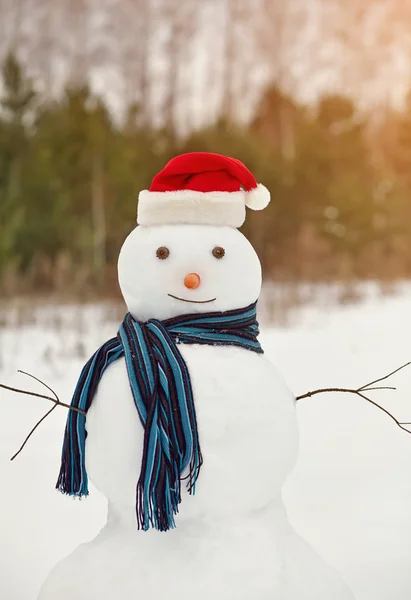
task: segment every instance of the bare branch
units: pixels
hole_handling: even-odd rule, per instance
[[[76,407],[73,407],[70,405],[60,401],[57,396],[57,400],[49,396],[33,392],[12,387],[0,383],[0,388],[6,389],[6,390],[14,392],[32,396],[49,400],[55,404],[85,415],[86,415],[86,412]]]
[[[19,450],[10,458],[12,462],[21,452],[34,432],[39,426],[53,411],[58,406],[62,406],[68,409],[81,414],[86,415],[86,412],[78,408],[65,403],[61,402],[55,391],[40,379],[24,371],[19,370],[18,372],[22,373],[37,381],[49,390],[54,396],[54,398],[41,394],[8,386],[0,383],[0,387],[9,391],[46,399],[53,402],[53,406],[36,424],[32,429],[26,438]]]
[[[389,411],[374,401],[369,398],[359,391],[357,391],[357,394],[362,398],[379,409],[392,419],[399,427],[408,433],[411,433],[411,432],[406,429],[403,425],[402,427],[403,423],[399,422]]]
[[[35,376],[29,373],[19,369],[17,373],[21,373],[35,380],[41,384],[53,394],[57,402],[60,402],[58,397],[55,391],[49,386],[44,382]]]
[[[396,390],[396,387],[386,386],[374,386],[374,384],[379,383],[389,378],[411,364],[411,361],[380,378],[370,382],[356,389],[338,388],[324,388],[311,391],[296,397],[296,401],[313,396],[318,394],[332,392],[348,393],[357,395],[365,400],[386,414],[389,418],[393,420],[399,428],[411,434],[411,431],[404,427],[406,425],[411,425],[411,422],[401,422],[385,408],[365,395],[364,392],[379,390]]]
[[[358,389],[362,390],[366,390],[365,389],[370,387],[377,383],[378,383],[387,379],[410,365],[411,365],[411,361],[410,361],[401,366],[390,373],[365,385]]]
[[[58,403],[55,403],[53,407],[40,419],[32,429],[28,435],[18,451],[12,456],[10,460],[12,461],[19,455],[34,432],[38,427],[46,418],[48,416],[53,412],[58,405]]]
[[[56,400],[52,397],[37,393],[12,387],[2,384],[0,384],[0,388],[6,389],[6,390],[14,392],[32,396],[40,398],[47,399],[53,402],[54,403],[56,403]]]
[[[357,390],[352,389],[340,388],[321,388],[323,389],[319,389],[312,391],[308,392],[302,395],[296,397],[296,401],[316,395],[322,393],[331,393],[336,392],[349,393],[353,393],[357,394]]]
[[[385,390],[397,390],[397,388],[396,387],[382,386],[376,386],[374,387],[368,387],[360,388],[364,391]]]

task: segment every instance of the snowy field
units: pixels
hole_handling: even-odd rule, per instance
[[[331,394],[300,401],[297,407],[301,433],[300,461],[284,488],[284,497],[292,524],[329,563],[338,570],[353,590],[358,600],[410,600],[411,591],[411,438],[378,410],[355,396]],[[77,501],[63,497],[54,490],[60,459],[60,450],[66,412],[60,407],[43,423],[21,455],[12,464],[8,459],[18,448],[33,425],[50,407],[46,400],[20,396],[0,390],[0,600],[35,600],[41,584],[53,565],[82,542],[93,538],[105,522],[106,500],[94,489],[87,500]],[[323,302],[293,311],[286,327],[263,327],[262,342],[267,354],[278,367],[295,393],[300,394],[319,387],[335,386],[356,387],[385,374],[411,359],[411,285],[401,285],[394,296],[382,296],[372,287],[365,301],[343,307],[334,305],[325,295]],[[116,331],[115,313],[103,307],[88,307],[83,309],[55,308],[38,312],[33,323],[21,322],[21,316],[8,314],[8,326],[0,328],[0,382],[42,392],[42,386],[15,371],[22,368],[41,378],[57,391],[63,401],[68,401],[82,365],[93,350]],[[393,381],[398,392],[374,392],[373,398],[381,402],[402,420],[411,421],[411,368],[397,375]]]

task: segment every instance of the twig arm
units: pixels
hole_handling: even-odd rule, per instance
[[[369,388],[375,384],[385,380],[389,378],[397,373],[402,370],[411,365],[411,360],[403,365],[396,369],[390,373],[380,378],[366,384],[360,388],[357,389],[361,390],[365,390]]]
[[[357,394],[357,390],[352,389],[338,388],[322,388],[324,389],[319,389],[312,391],[306,393],[296,397],[296,401],[302,400],[302,399],[311,397],[318,394],[325,393],[341,392],[344,393],[353,393]]]
[[[386,414],[389,418],[393,420],[399,428],[411,434],[411,431],[404,426],[411,425],[411,422],[404,422],[400,421],[392,414],[389,411],[379,404],[364,394],[367,392],[378,390],[395,390],[395,387],[387,386],[380,386],[374,385],[386,380],[403,369],[411,365],[411,361],[410,361],[386,375],[368,383],[356,389],[338,388],[324,388],[311,391],[296,397],[296,401],[311,397],[318,394],[325,393],[332,393],[336,392],[353,394],[358,396],[365,400]]]
[[[403,426],[407,424],[408,423],[398,421],[390,412],[380,405],[374,401],[369,398],[359,391],[358,390],[358,395],[365,400],[376,407],[383,412],[395,422],[397,426],[408,433],[411,433],[408,429]]]
[[[35,376],[29,373],[19,369],[18,372],[23,374],[33,379],[38,382],[45,387],[52,393],[54,397],[57,402],[60,402],[59,398],[54,390],[44,382]]]
[[[28,441],[35,431],[39,426],[55,409],[58,405],[56,402],[53,407],[38,421],[27,436],[25,440],[18,451],[12,456],[10,460],[13,461],[21,452],[24,448]]]
[[[12,387],[2,384],[0,384],[0,388],[10,391],[23,394],[45,399],[52,401],[54,403],[56,403],[56,400],[52,397],[37,393]]]
[[[0,388],[6,389],[6,390],[36,397],[46,399],[52,402],[56,405],[62,406],[70,410],[86,415],[86,412],[81,409],[72,406],[66,403],[62,402],[58,398],[56,399],[49,396],[41,394],[26,390],[19,389],[2,384],[0,384]]]
[[[19,370],[19,372],[24,374],[39,382],[53,394],[54,398],[49,396],[8,386],[0,383],[0,387],[9,391],[46,399],[53,402],[53,407],[37,422],[28,435],[20,448],[11,458],[11,462],[21,453],[28,441],[40,424],[50,415],[57,406],[62,406],[68,409],[84,415],[86,415],[86,412],[78,408],[65,403],[61,402],[55,391],[41,380],[34,376],[24,371]]]

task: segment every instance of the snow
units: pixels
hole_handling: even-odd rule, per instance
[[[302,400],[297,406],[301,437],[298,464],[284,488],[284,497],[290,520],[297,530],[342,576],[355,593],[357,600],[407,600],[411,593],[411,575],[409,555],[409,539],[411,532],[411,438],[378,410],[355,397],[334,394]],[[71,552],[79,543],[92,539],[104,524],[107,510],[105,498],[92,489],[90,498],[79,502],[62,497],[54,489],[59,466],[65,410],[59,408],[42,424],[20,456],[11,464],[8,458],[15,452],[34,423],[50,406],[46,400],[14,395],[1,390],[2,417],[0,424],[0,478],[2,492],[0,518],[0,597],[9,600],[35,600],[41,584],[56,562]],[[386,373],[410,359],[410,286],[405,285],[392,297],[370,296],[366,302],[344,307],[326,305],[295,310],[287,328],[264,326],[261,338],[264,349],[296,394],[331,385],[357,386]],[[19,325],[16,321],[0,331],[0,382],[41,391],[41,386],[15,371],[19,367],[42,378],[68,402],[83,361],[97,346],[116,331],[115,311],[106,306],[44,308],[31,323]],[[404,420],[411,420],[411,371],[404,370],[395,377],[398,392],[374,392],[373,396]]]

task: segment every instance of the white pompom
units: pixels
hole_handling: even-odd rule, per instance
[[[270,193],[268,189],[262,184],[258,184],[257,187],[247,192],[246,197],[245,203],[247,207],[253,210],[262,210],[269,204],[270,200]]]

